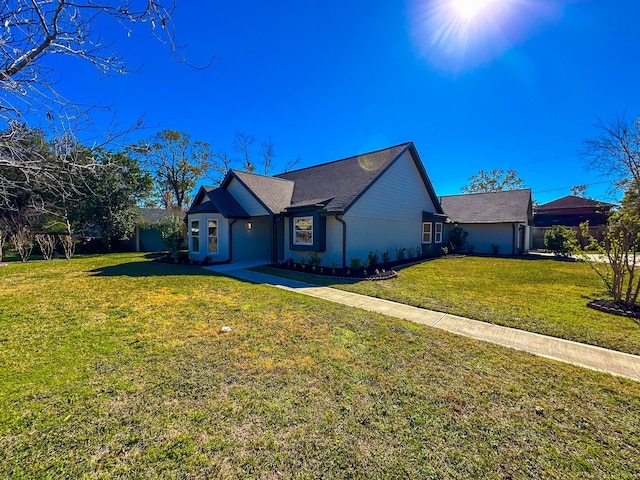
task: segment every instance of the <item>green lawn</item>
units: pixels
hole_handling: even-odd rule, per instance
[[[444,258],[426,262],[399,270],[397,279],[378,282],[346,282],[283,271],[291,277],[433,310],[444,312],[630,353],[640,354],[640,323],[636,320],[603,313],[586,307],[589,299],[608,298],[602,284],[593,271],[586,264],[550,259],[532,259],[472,257]],[[283,274],[281,270],[268,269],[269,273]]]
[[[640,469],[640,384],[382,316],[264,286],[244,283],[193,268],[153,264],[139,255],[110,255],[55,262],[16,263],[0,269],[0,477],[23,478],[480,478],[496,479],[563,478],[639,478]],[[232,326],[232,333],[219,334],[222,325]]]

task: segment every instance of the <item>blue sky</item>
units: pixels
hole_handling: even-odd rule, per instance
[[[179,2],[174,16],[177,43],[185,46],[180,52],[194,65],[203,65],[214,55],[212,66],[200,71],[171,60],[168,48],[154,41],[143,27],[126,36],[121,29],[106,29],[102,36],[114,39],[114,46],[124,54],[130,67],[140,71],[123,76],[101,76],[90,66],[63,58],[54,62],[60,69],[58,89],[74,100],[111,106],[110,114],[97,117],[104,128],[113,114],[120,124],[132,123],[142,114],[149,129],[137,134],[145,138],[160,129],[185,130],[195,139],[209,142],[215,150],[233,153],[231,146],[235,130],[256,136],[256,157],[260,141],[270,137],[275,147],[273,174],[282,170],[287,162],[301,156],[300,168],[414,140],[438,195],[456,194],[474,172],[496,168],[516,169],[541,204],[567,194],[571,185],[590,184],[586,195],[610,201],[602,178],[587,170],[579,152],[583,141],[597,134],[596,120],[640,115],[638,84],[640,77],[640,27],[640,3],[635,0],[598,1],[560,0],[495,0],[471,21],[452,14],[451,0],[359,1],[312,0],[259,2],[238,0],[233,2],[211,1]]]

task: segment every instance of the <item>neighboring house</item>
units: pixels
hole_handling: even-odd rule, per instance
[[[579,233],[579,225],[588,220],[591,235],[600,239],[603,227],[606,225],[610,210],[616,206],[613,204],[576,196],[569,195],[553,201],[537,206],[534,211],[534,248],[544,248],[544,234],[554,226],[559,225],[569,227]]]
[[[142,223],[136,226],[134,235],[128,242],[129,248],[137,252],[149,252],[166,251],[168,248],[162,239],[158,230],[153,226],[161,219],[166,218],[176,214],[181,215],[181,213],[169,210],[157,208],[138,208],[142,218]]]
[[[187,213],[190,256],[195,260],[217,262],[256,260],[274,262],[292,258],[296,261],[311,254],[321,255],[323,265],[348,266],[352,258],[366,259],[368,252],[389,251],[392,260],[396,248],[414,248],[426,255],[439,255],[445,242],[444,233],[445,216],[413,142],[270,177],[233,170],[229,171],[218,188],[201,187]]]
[[[469,234],[465,240],[475,253],[495,253],[496,245],[499,254],[517,254],[527,252],[531,247],[532,213],[531,189],[520,189],[497,192],[456,195],[440,197],[440,202],[443,210],[452,224],[458,225]]]

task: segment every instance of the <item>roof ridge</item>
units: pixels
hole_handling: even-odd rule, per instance
[[[359,157],[365,156],[400,147],[406,147],[414,142],[410,141],[408,142],[404,142],[393,146],[387,147],[372,151],[358,154],[343,158],[306,167],[302,168],[281,173],[275,176],[274,178],[279,178],[284,175],[300,172],[311,169],[333,164],[349,160]]]
[[[259,174],[254,173],[236,169],[230,169],[229,172],[233,172],[236,174],[250,175],[256,177],[273,180],[289,182],[293,182],[292,181],[287,179],[281,178],[278,176],[274,176]]]
[[[527,191],[532,192],[532,188],[520,188],[518,189],[510,189],[497,191],[485,192],[462,193],[458,194],[448,195],[440,195],[439,198],[448,197],[468,196],[473,195],[481,195],[492,194],[512,192],[523,192]]]

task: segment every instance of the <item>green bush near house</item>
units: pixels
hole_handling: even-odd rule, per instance
[[[546,232],[545,231],[544,240],[545,248],[551,251],[557,256],[567,257],[576,252],[578,248],[578,244],[576,232],[565,226],[556,225]]]

